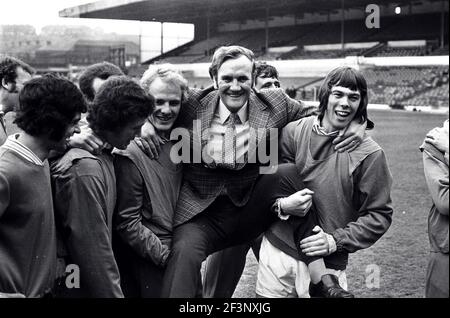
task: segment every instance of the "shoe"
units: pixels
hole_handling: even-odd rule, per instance
[[[326,274],[321,277],[321,281],[317,284],[310,283],[309,289],[309,293],[311,297],[332,298],[354,298],[354,295],[347,291],[342,288],[339,284],[338,278],[336,275]]]

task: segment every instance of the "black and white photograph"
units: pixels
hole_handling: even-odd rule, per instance
[[[24,298],[57,299],[123,298],[128,299],[177,299],[164,305],[175,313],[206,317],[239,314],[276,314],[286,299],[302,298],[297,304],[328,304],[324,298],[351,298],[338,304],[366,299],[449,298],[449,1],[443,0],[14,0],[0,3],[0,303]]]

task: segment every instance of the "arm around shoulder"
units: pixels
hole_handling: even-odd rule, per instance
[[[317,106],[312,104],[308,104],[303,101],[295,100],[291,98],[285,94],[285,96],[288,108],[288,122],[290,122],[298,120],[302,118],[311,116],[317,114],[318,107]]]

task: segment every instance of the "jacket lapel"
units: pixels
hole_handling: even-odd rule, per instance
[[[252,92],[249,99],[249,123],[250,127],[255,128],[265,128],[269,117],[269,113],[268,106],[264,103]]]
[[[266,128],[269,117],[270,111],[267,104],[263,103],[253,92],[250,95],[248,108],[249,110],[249,121],[250,133],[248,158],[256,158],[256,152],[257,146],[262,137],[267,134]]]
[[[254,92],[251,92],[248,105],[249,115],[250,138],[249,141],[249,152],[246,159],[255,154],[259,140],[266,134],[266,128],[270,113],[269,107],[258,98]],[[200,102],[200,106],[198,110],[198,119],[200,120],[201,126],[202,145],[201,150],[205,147],[210,137],[206,135],[207,131],[210,127],[219,101],[219,96],[218,91],[213,91],[202,98]],[[258,129],[260,130],[258,135]]]
[[[201,124],[202,148],[205,146],[209,138],[206,134],[211,125],[214,115],[216,109],[219,101],[219,96],[218,91],[213,91],[202,99],[200,103],[200,107],[198,113],[198,118]]]

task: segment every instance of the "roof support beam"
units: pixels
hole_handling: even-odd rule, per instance
[[[442,3],[441,20],[440,37],[440,47],[443,48],[444,48],[445,36],[445,1],[443,0]]]
[[[210,11],[208,8],[206,19],[206,37],[208,44],[208,46],[210,46],[209,42],[210,38],[210,25],[211,19],[210,15]],[[207,55],[209,58],[210,54],[210,50],[207,50]]]
[[[264,54],[265,53],[268,51],[269,45],[269,14],[270,14],[269,10],[269,6],[268,1],[266,1],[265,12],[265,44],[264,46],[265,50]]]
[[[341,0],[341,47],[342,51],[344,51],[345,41],[345,0]]]
[[[160,44],[160,48],[161,56],[164,52],[164,24],[162,21],[160,24],[161,29],[160,27],[160,35],[161,37],[160,42],[161,40]]]

